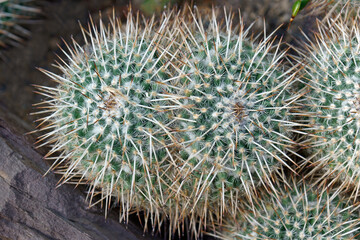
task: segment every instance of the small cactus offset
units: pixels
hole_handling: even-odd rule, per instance
[[[39,13],[39,9],[30,5],[33,0],[2,0],[0,3],[0,46],[3,47],[9,44],[14,45],[22,40],[20,36],[29,35],[29,31],[19,25],[22,23],[26,23],[29,19],[29,17],[35,15],[33,14]]]
[[[352,205],[346,197],[341,197],[330,190],[319,191],[319,189],[305,187],[306,183],[295,183],[290,184],[290,188],[284,185],[278,187],[282,189],[279,195],[280,201],[272,195],[268,196],[268,199],[257,206],[251,209],[251,214],[240,216],[237,223],[231,222],[226,224],[215,234],[218,238],[226,240],[234,239],[256,239],[307,240],[311,239],[322,240],[345,239],[358,239],[360,235],[360,230],[359,205]]]
[[[322,178],[325,180],[331,175],[334,179],[342,179],[344,188],[353,182],[356,186],[354,192],[357,196],[360,186],[360,111],[360,28],[357,17],[348,23],[341,16],[336,20],[329,20],[328,25],[319,28],[319,33],[315,42],[308,45],[310,54],[304,55],[306,62],[303,82],[309,88],[309,92],[305,96],[300,102],[305,109],[302,116],[307,116],[309,126],[303,129],[304,133],[312,137],[305,140],[303,144],[308,150],[309,156],[308,160],[311,165],[312,173],[320,169],[326,170]]]
[[[40,145],[50,145],[51,149],[45,158],[54,161],[52,168],[63,175],[63,183],[87,183],[90,187],[88,194],[90,203],[94,203],[93,197],[100,196],[96,201],[105,202],[105,207],[109,208],[112,200],[120,202],[120,219],[126,221],[130,212],[143,210],[154,221],[159,220],[161,206],[165,200],[163,186],[158,170],[160,160],[171,157],[170,151],[167,147],[173,140],[172,134],[169,130],[173,121],[170,102],[173,97],[168,94],[173,89],[168,89],[166,82],[169,78],[167,71],[167,63],[159,49],[172,46],[166,39],[172,39],[170,29],[176,29],[168,26],[169,16],[164,15],[160,22],[156,22],[153,17],[150,21],[140,22],[140,15],[134,16],[129,12],[125,26],[114,17],[108,27],[101,22],[98,29],[92,23],[87,31],[82,28],[85,44],[82,48],[75,40],[68,53],[63,51],[68,59],[57,66],[62,72],[61,76],[46,70],[41,70],[59,85],[55,88],[37,85],[38,91],[48,99],[38,104],[39,110],[38,114],[47,114],[39,120],[39,128],[44,134],[39,138]]]
[[[254,40],[247,36],[249,31],[240,20],[239,26],[232,22],[234,15],[225,13],[223,22],[219,22],[217,14],[214,9],[212,13],[203,15],[197,11],[191,12],[188,16],[181,19],[180,44],[169,57],[179,60],[171,62],[175,77],[168,83],[178,90],[174,93],[178,98],[178,108],[174,113],[177,120],[174,136],[178,139],[178,148],[176,162],[171,162],[173,171],[168,171],[170,196],[178,201],[181,216],[191,216],[192,228],[200,227],[208,222],[226,215],[237,216],[239,199],[246,199],[250,201],[257,197],[256,188],[262,185],[272,189],[271,180],[280,167],[294,165],[293,161],[289,156],[293,151],[294,144],[292,128],[297,125],[292,118],[293,102],[300,98],[299,94],[291,93],[291,87],[294,82],[292,70],[284,70],[280,63],[285,53],[279,50],[279,45],[272,45],[272,35],[264,36],[263,40]]]

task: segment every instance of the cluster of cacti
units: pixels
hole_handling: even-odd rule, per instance
[[[360,122],[360,33],[358,9],[353,9],[357,2],[346,1],[347,5],[336,5],[332,9],[336,15],[332,18],[327,18],[326,24],[319,24],[319,30],[314,41],[306,44],[306,51],[299,51],[302,55],[299,64],[302,82],[304,87],[301,91],[304,96],[295,102],[303,109],[296,113],[299,123],[307,125],[297,132],[303,134],[301,145],[305,150],[303,166],[308,178],[312,179],[312,188],[308,190],[293,187],[293,190],[281,194],[268,196],[272,201],[260,201],[259,205],[251,208],[250,212],[238,217],[238,225],[230,218],[229,223],[221,226],[216,236],[225,239],[357,239],[360,235],[360,215],[357,204],[346,205],[352,200],[343,197],[342,192],[349,191],[355,198],[359,196],[360,182],[360,140],[359,136]],[[328,189],[316,189],[320,185]],[[325,191],[331,192],[330,196]]]
[[[21,41],[21,36],[30,34],[27,30],[19,25],[19,24],[23,23],[32,15],[39,12],[39,10],[33,6],[29,6],[29,3],[33,0],[2,0],[0,3],[0,46],[4,47],[8,44],[15,44]]]
[[[321,180],[333,178],[333,183],[341,177],[344,187],[356,183],[356,194],[360,186],[360,138],[360,29],[356,17],[350,25],[340,16],[326,27],[321,26],[316,42],[307,46],[309,51],[300,62],[289,69],[282,64],[286,54],[275,41],[272,34],[254,38],[248,36],[250,29],[245,28],[241,18],[237,24],[233,23],[234,15],[225,13],[221,22],[215,10],[202,16],[197,10],[184,14],[164,13],[159,21],[151,20],[142,22],[130,12],[125,25],[121,25],[114,17],[106,27],[101,21],[98,30],[92,23],[88,31],[82,29],[85,45],[81,46],[74,41],[68,53],[64,50],[67,60],[58,65],[62,75],[42,70],[59,85],[55,88],[38,86],[39,92],[48,99],[38,105],[40,114],[47,114],[39,120],[40,131],[46,132],[39,138],[40,146],[50,145],[51,149],[45,157],[54,161],[52,168],[63,175],[63,182],[85,183],[89,185],[90,204],[104,201],[107,209],[114,200],[120,205],[120,219],[127,221],[130,213],[144,211],[154,228],[167,221],[172,231],[182,232],[180,225],[188,221],[191,234],[198,235],[209,225],[220,225],[225,215],[228,222],[241,221],[239,225],[221,227],[226,231],[217,235],[224,238],[257,239],[325,239],[357,237],[359,221],[355,206],[346,204],[339,194],[317,193],[315,189],[293,184],[292,189],[281,191],[274,178],[286,182],[284,171],[298,172],[300,165],[310,169],[309,176],[323,167],[326,171]],[[310,156],[301,156],[297,151],[301,145]],[[263,194],[258,188],[266,189],[267,203],[260,200]],[[249,213],[241,207],[245,203],[253,212]],[[295,88],[302,84],[306,86],[301,91]],[[296,134],[300,134],[301,144],[297,143]],[[294,156],[304,161],[299,164],[294,160]]]
[[[279,194],[280,200],[273,195],[269,195],[267,200],[262,202],[257,207],[251,214],[245,216],[239,216],[238,222],[230,222],[223,225],[222,230],[217,236],[221,239],[227,240],[234,239],[274,239],[289,240],[294,239],[298,240],[319,239],[327,240],[340,239],[357,239],[360,235],[360,230],[359,205],[354,205],[345,197],[341,197],[333,192],[328,192],[325,188],[323,192],[315,188],[306,187],[307,182],[302,183],[290,183],[290,187],[283,184],[277,186],[281,193]]]
[[[91,199],[99,193],[109,206],[111,198],[115,198],[121,205],[121,217],[125,219],[132,210],[144,210],[157,216],[162,212],[170,217],[170,224],[176,225],[185,218],[190,218],[193,225],[197,225],[200,218],[205,224],[207,216],[213,215],[221,218],[224,213],[231,212],[235,217],[238,199],[244,195],[251,200],[256,187],[261,184],[271,187],[271,177],[280,165],[290,165],[292,161],[288,154],[293,146],[291,126],[295,125],[289,113],[299,95],[288,93],[294,76],[279,65],[284,54],[271,44],[271,35],[258,43],[248,38],[242,22],[237,31],[232,30],[232,15],[225,15],[226,23],[221,25],[214,11],[211,19],[202,19],[191,13],[192,26],[179,16],[168,22],[171,14],[158,23],[151,21],[141,26],[129,13],[126,25],[122,27],[112,19],[110,31],[101,23],[98,31],[93,25],[89,31],[85,46],[81,47],[76,43],[68,56],[69,62],[59,66],[64,75],[57,75],[44,70],[46,74],[59,84],[58,88],[39,87],[41,93],[50,98],[43,102],[45,111],[48,115],[40,119],[41,130],[47,131],[40,139],[43,145],[51,144],[52,148],[45,158],[55,160],[53,167],[63,175],[64,181],[83,181],[89,183]],[[207,21],[208,27],[203,27],[203,21]],[[175,24],[170,32],[170,24]],[[60,150],[60,155],[52,156]],[[176,43],[168,39],[177,39]]]

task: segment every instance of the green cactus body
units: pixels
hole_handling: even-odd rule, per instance
[[[45,112],[50,114],[40,120],[43,131],[49,131],[41,137],[42,145],[51,144],[52,148],[46,157],[51,160],[55,160],[53,166],[59,173],[63,174],[64,182],[85,182],[90,185],[89,194],[91,203],[93,196],[101,194],[101,200],[106,200],[106,207],[110,206],[110,198],[116,199],[121,205],[121,219],[127,220],[128,212],[141,210],[156,214],[160,213],[159,206],[164,200],[162,194],[162,184],[158,177],[158,160],[171,156],[167,146],[173,139],[169,129],[173,120],[171,109],[166,108],[170,98],[165,81],[168,77],[166,65],[157,45],[161,42],[165,45],[162,37],[166,36],[168,18],[164,18],[161,23],[156,23],[152,20],[141,24],[135,21],[129,12],[126,26],[119,26],[113,18],[109,30],[101,21],[99,30],[91,25],[88,35],[84,33],[86,44],[81,48],[76,42],[69,54],[64,51],[70,61],[59,66],[64,75],[57,75],[46,70],[42,71],[59,84],[57,88],[39,87],[42,94],[49,99],[41,104],[47,105]],[[52,154],[61,150],[60,156]],[[158,209],[154,210],[155,205]]]
[[[329,174],[334,177],[343,179],[343,185],[346,186],[351,182],[355,183],[357,192],[360,185],[359,179],[360,175],[359,165],[360,167],[360,140],[359,136],[360,124],[360,47],[359,26],[355,21],[349,24],[340,24],[344,22],[341,18],[326,28],[321,28],[316,42],[310,48],[310,56],[305,56],[309,64],[306,66],[304,83],[311,88],[302,101],[303,105],[306,109],[304,115],[308,115],[310,123],[309,127],[304,129],[305,133],[315,138],[305,140],[304,143],[312,154],[309,159],[315,171],[319,169],[325,169],[328,173],[323,175],[324,180]]]
[[[183,32],[180,49],[177,53],[181,62],[174,66],[178,76],[172,85],[181,87],[177,94],[180,107],[176,113],[178,128],[175,132],[181,146],[177,158],[173,175],[168,176],[172,181],[170,195],[179,200],[183,212],[192,212],[203,220],[210,215],[220,217],[225,214],[235,216],[237,211],[238,200],[246,198],[251,201],[256,195],[256,188],[260,185],[271,187],[270,180],[281,165],[288,166],[293,162],[288,155],[294,145],[292,139],[292,127],[296,125],[291,118],[292,102],[299,98],[297,94],[290,94],[293,77],[290,71],[284,71],[279,64],[284,52],[278,53],[270,42],[271,36],[267,36],[264,41],[257,43],[246,36],[247,31],[241,22],[238,32],[232,30],[231,14],[225,14],[225,26],[219,26],[216,13],[209,19],[194,16],[200,13],[194,12],[191,18],[183,21],[182,26]]]
[[[160,225],[165,216],[170,223],[170,234],[180,230],[180,225],[190,220],[190,233],[198,236],[209,221],[215,223],[226,214],[237,216],[239,198],[246,198],[253,202],[259,184],[272,189],[271,181],[282,165],[289,166],[294,162],[287,154],[293,153],[292,127],[296,126],[289,111],[300,95],[290,92],[295,77],[292,69],[286,71],[279,65],[285,53],[272,44],[272,35],[257,43],[248,37],[242,22],[237,32],[231,29],[233,15],[225,13],[226,23],[220,28],[215,11],[208,21],[208,27],[203,27],[197,12],[190,12],[189,17],[165,15],[158,24],[152,20],[141,25],[129,14],[126,25],[122,27],[112,20],[110,29],[100,23],[99,31],[92,25],[88,33],[84,32],[86,45],[82,48],[75,42],[66,55],[70,62],[58,66],[64,75],[59,75],[43,70],[50,77],[60,85],[56,88],[38,87],[48,99],[39,113],[47,113],[40,121],[41,130],[48,131],[40,139],[43,145],[51,144],[52,148],[46,157],[54,161],[53,168],[63,175],[64,182],[85,182],[90,185],[89,194],[90,200],[98,194],[108,207],[112,198],[120,203],[121,219],[126,219],[131,211],[145,211],[145,216],[151,216],[152,225]],[[60,155],[52,155],[60,151]]]
[[[311,239],[322,240],[345,239],[357,239],[360,233],[360,223],[358,206],[349,204],[346,198],[342,198],[338,195],[334,197],[333,192],[329,194],[327,191],[320,191],[313,188],[306,189],[305,185],[297,187],[294,183],[291,189],[283,190],[280,195],[281,201],[277,200],[274,196],[270,196],[262,205],[257,207],[254,212],[249,215],[245,218],[240,218],[237,225],[231,222],[221,229],[217,235],[220,239],[260,239],[307,240]]]
[[[33,0],[4,0],[0,2],[0,46],[5,47],[8,43],[13,45],[22,40],[20,36],[29,35],[28,31],[18,24],[25,23],[28,18],[39,12],[40,11],[36,8],[28,5]]]

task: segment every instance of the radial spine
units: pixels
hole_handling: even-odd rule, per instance
[[[295,172],[296,164],[288,154],[296,154],[294,150],[293,129],[298,124],[293,121],[291,111],[295,108],[293,103],[302,95],[292,92],[292,86],[295,82],[294,69],[285,70],[280,64],[286,52],[280,50],[280,44],[275,44],[272,34],[264,36],[263,40],[248,37],[249,28],[245,28],[241,18],[238,25],[233,23],[234,15],[224,12],[223,22],[219,22],[219,14],[214,9],[211,13],[203,14],[195,10],[181,19],[179,45],[169,57],[179,61],[172,61],[172,67],[177,75],[169,84],[177,87],[178,103],[181,107],[176,111],[177,127],[174,134],[179,141],[176,159],[169,168],[174,171],[167,171],[167,177],[171,180],[170,195],[180,203],[181,216],[191,216],[192,228],[199,232],[206,222],[218,222],[225,215],[237,216],[239,199],[251,201],[258,196],[256,190],[260,185],[273,189],[271,180],[275,175],[282,166],[286,166]]]
[[[102,202],[107,210],[111,205],[112,199],[120,203],[120,220],[127,221],[129,213],[135,211],[145,211],[155,227],[155,221],[160,222],[160,209],[166,198],[162,194],[163,186],[159,178],[159,160],[172,157],[168,148],[174,140],[170,130],[173,123],[171,104],[167,105],[172,99],[166,81],[169,77],[167,70],[167,63],[159,49],[160,43],[165,49],[171,45],[172,34],[168,15],[164,14],[158,23],[153,19],[141,23],[140,16],[129,11],[126,24],[122,25],[114,16],[106,27],[101,20],[98,28],[91,22],[88,30],[81,27],[84,37],[85,45],[81,46],[74,40],[72,46],[67,45],[68,51],[63,51],[68,61],[63,61],[57,66],[63,74],[59,75],[43,69],[44,73],[57,83],[57,87],[38,86],[39,92],[48,99],[37,105],[41,110],[35,114],[47,114],[38,120],[40,131],[45,132],[39,139],[39,146],[48,145],[52,148],[44,158],[54,161],[51,169],[63,175],[61,183],[85,183],[89,185],[88,196],[91,205]],[[94,201],[95,195],[100,197]]]
[[[321,240],[344,239],[358,239],[360,232],[359,205],[352,205],[350,199],[334,194],[335,190],[322,189],[322,191],[316,188],[306,187],[304,182],[300,184],[293,182],[289,186],[282,185],[277,186],[282,189],[280,195],[280,200],[273,195],[269,195],[267,200],[258,205],[256,208],[252,208],[250,214],[239,216],[237,224],[232,221],[220,227],[216,236],[221,239],[227,240],[234,239],[262,239],[307,240],[312,239]]]
[[[29,31],[24,28],[20,26],[20,24],[27,23],[31,17],[39,13],[40,11],[39,9],[31,5],[31,2],[35,2],[32,0],[2,0],[0,3],[0,46],[3,47],[7,45],[16,45],[22,40],[21,36],[29,35]]]
[[[358,195],[360,184],[360,159],[360,140],[359,136],[360,124],[360,33],[359,18],[347,20],[340,16],[334,20],[329,19],[326,25],[320,25],[316,41],[307,45],[309,52],[302,54],[307,63],[304,67],[304,75],[303,82],[308,92],[303,99],[298,102],[304,109],[302,116],[307,117],[308,127],[303,129],[305,136],[309,136],[302,143],[308,154],[308,162],[312,166],[309,175],[319,170],[324,170],[322,181],[327,181],[327,178],[332,177],[334,182],[341,179],[342,187],[347,188],[350,184],[355,184],[354,194]]]

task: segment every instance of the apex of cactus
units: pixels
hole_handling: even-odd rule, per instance
[[[223,21],[219,21],[219,14],[214,10],[209,14],[202,14],[195,10],[180,20],[180,46],[169,56],[180,60],[171,64],[177,77],[168,83],[177,88],[178,106],[175,115],[178,127],[175,134],[179,141],[179,150],[176,155],[176,161],[171,163],[173,171],[169,176],[171,180],[170,196],[178,200],[183,215],[191,215],[194,230],[208,218],[213,220],[217,218],[221,219],[223,215],[235,216],[239,210],[237,209],[239,198],[251,200],[256,197],[256,188],[262,185],[272,189],[271,180],[282,166],[290,167],[294,162],[289,154],[294,153],[293,127],[297,125],[292,118],[293,103],[301,96],[292,92],[292,85],[295,81],[293,69],[287,70],[280,64],[285,53],[279,49],[279,44],[273,44],[273,35],[265,35],[263,40],[248,37],[249,28],[245,28],[241,20],[238,25],[233,22],[234,15],[224,12]]]
[[[48,99],[38,104],[40,111],[36,114],[45,114],[39,121],[39,127],[43,134],[39,140],[40,146],[47,145],[52,148],[44,158],[54,161],[52,168],[63,175],[63,183],[85,183],[89,185],[88,196],[92,205],[104,200],[106,208],[110,207],[112,198],[120,203],[120,220],[127,220],[129,212],[142,210],[158,216],[160,211],[161,201],[165,198],[162,194],[164,187],[159,178],[158,164],[160,160],[172,157],[167,145],[173,141],[172,134],[169,130],[173,120],[172,113],[168,106],[172,99],[166,82],[168,78],[167,63],[159,49],[170,47],[170,43],[165,39],[171,39],[171,28],[167,26],[170,16],[164,15],[158,23],[153,19],[141,22],[139,15],[135,16],[129,12],[125,26],[114,18],[110,20],[110,26],[105,26],[101,20],[98,28],[92,23],[87,31],[82,27],[85,45],[81,46],[74,41],[72,47],[68,47],[68,51],[63,51],[67,59],[57,66],[63,73],[58,75],[47,70],[41,70],[59,85],[55,88],[44,86],[38,86],[40,93]]]

